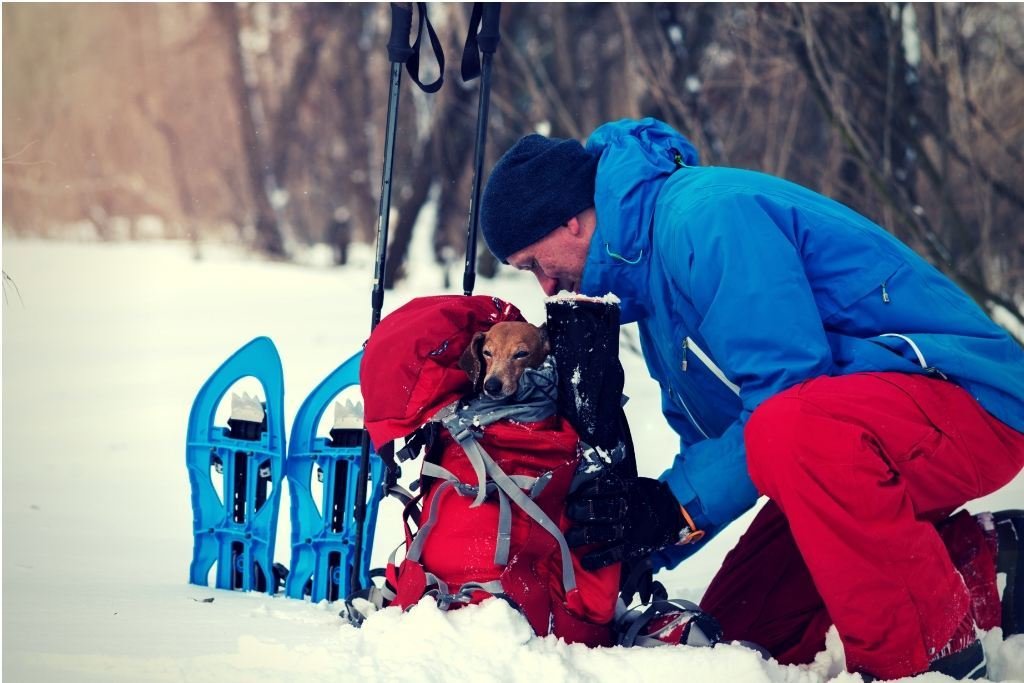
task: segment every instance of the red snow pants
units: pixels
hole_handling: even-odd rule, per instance
[[[806,663],[823,649],[825,631],[834,623],[843,643],[849,671],[865,671],[888,680],[926,670],[934,653],[946,644],[971,607],[973,590],[976,609],[996,587],[992,552],[978,526],[966,515],[937,526],[962,504],[1003,487],[1024,467],[1024,437],[989,414],[962,388],[940,379],[896,373],[864,373],[840,377],[821,377],[802,383],[773,397],[754,410],[744,433],[750,474],[759,491],[771,499],[729,555],[705,594],[701,607],[721,621],[726,638],[752,641],[766,647],[781,663]]]

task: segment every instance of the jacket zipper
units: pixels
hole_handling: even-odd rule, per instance
[[[688,367],[687,354],[688,350],[692,350],[693,354],[711,371],[714,376],[738,397],[740,393],[740,387],[728,379],[724,373],[712,360],[688,335],[683,341],[683,351],[681,367],[682,371],[686,372]]]
[[[676,392],[670,387],[669,389],[669,393],[684,410],[692,423],[696,428],[704,437],[705,439],[709,439],[710,437],[697,420],[688,407],[681,394]]]

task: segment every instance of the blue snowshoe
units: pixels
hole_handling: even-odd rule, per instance
[[[291,562],[284,590],[288,597],[301,599],[308,594],[313,602],[341,600],[348,595],[357,571],[361,586],[370,586],[370,555],[379,504],[388,486],[385,480],[386,469],[379,455],[371,450],[369,473],[360,473],[358,469],[364,435],[361,396],[355,403],[350,399],[334,402],[343,390],[359,385],[359,368],[363,354],[361,350],[343,363],[319,384],[302,404],[293,423],[285,468],[291,501]],[[358,568],[354,545],[356,524],[355,513],[358,480],[359,476],[369,476],[368,497],[363,525],[363,556]],[[334,425],[327,438],[317,435],[322,418],[333,401],[335,410]]]
[[[186,451],[193,512],[194,553],[190,569],[190,583],[207,587],[211,570],[216,563],[216,588],[275,593],[288,570],[273,563],[275,540],[284,462],[283,374],[280,358],[272,340],[260,336],[241,348],[213,373],[198,393],[189,416]],[[215,425],[218,409],[228,390],[237,382],[245,377],[254,377],[262,386],[265,400],[246,395],[232,397],[232,411],[226,425]]]

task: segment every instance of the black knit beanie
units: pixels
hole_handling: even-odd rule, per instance
[[[492,170],[482,197],[480,216],[483,234],[488,247],[497,259],[506,264],[510,255],[534,243],[587,208],[594,206],[595,179],[598,156],[587,152],[578,141],[571,139],[548,138],[537,133],[522,138],[502,156]]]

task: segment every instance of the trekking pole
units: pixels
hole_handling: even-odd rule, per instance
[[[384,295],[384,278],[391,197],[391,187],[402,67],[413,54],[410,39],[412,20],[412,3],[393,3],[391,7],[391,33],[387,48],[391,65],[384,156],[378,218],[375,267],[371,299],[372,313],[370,330],[371,334],[380,321]],[[352,591],[361,590],[361,573],[363,564],[364,524],[366,509],[367,480],[369,469],[370,438],[365,426],[362,431],[359,473],[356,483],[354,518],[355,528],[353,555],[355,562],[351,576]]]
[[[462,62],[462,77],[466,81],[481,75],[478,107],[474,162],[474,171],[467,234],[466,258],[463,282],[464,295],[471,295],[475,285],[476,272],[477,232],[479,220],[479,206],[481,191],[482,168],[486,149],[486,140],[491,82],[492,61],[500,39],[499,27],[500,3],[475,3]],[[482,55],[482,65],[477,52],[477,44]]]

